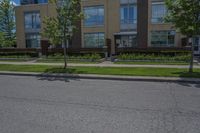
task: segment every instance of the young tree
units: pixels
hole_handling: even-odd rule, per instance
[[[1,43],[1,47],[7,47],[14,46],[16,43],[15,26],[15,21],[14,10],[14,6],[11,1],[12,0],[0,0],[0,32],[1,40],[0,45]]]
[[[191,40],[195,35],[199,35],[200,33],[200,1],[198,0],[165,0],[166,5],[169,11],[167,16],[166,19],[169,22],[173,23],[174,25],[182,34],[187,36],[188,43],[189,45],[189,40]],[[191,42],[191,50],[192,48],[191,56],[191,60],[189,70],[189,72],[193,72],[193,59],[194,55],[193,51],[193,45]]]
[[[67,66],[67,58],[66,60],[67,53],[66,51],[69,41],[72,37],[77,28],[76,29],[77,22],[81,20],[82,16],[83,16],[79,9],[80,7],[80,0],[52,0],[51,3],[55,5],[56,10],[57,14],[56,17],[46,17],[43,23],[44,23],[45,27],[44,30],[43,35],[49,39],[50,43],[55,44],[53,45],[62,44],[64,45],[64,68],[68,67]]]

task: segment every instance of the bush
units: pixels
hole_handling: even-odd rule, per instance
[[[38,53],[36,52],[32,52],[26,51],[28,52],[24,51],[26,52],[0,52],[0,57],[3,58],[27,58],[34,57],[38,57]]]
[[[159,55],[151,54],[132,54],[124,53],[126,54],[122,54],[118,55],[118,59],[121,60],[142,60],[157,61],[184,61],[188,62],[190,59],[190,54],[186,53],[188,54],[182,54],[171,56],[173,55],[169,55],[157,54]]]
[[[67,59],[70,60],[89,60],[93,61],[100,60],[102,58],[100,54],[93,53],[95,54],[73,54],[67,55]],[[63,59],[64,57],[64,55],[60,53],[56,53],[58,54],[49,55],[48,58],[49,59]]]

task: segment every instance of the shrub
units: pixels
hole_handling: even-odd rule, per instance
[[[36,52],[32,52],[27,51],[23,52],[0,52],[0,57],[3,58],[25,58],[23,57],[27,58],[34,57],[38,57],[38,53]]]
[[[94,53],[92,54],[73,54],[67,55],[67,58],[70,60],[89,60],[94,61],[98,60],[102,58],[100,54]],[[51,59],[63,59],[64,57],[64,55],[60,53],[55,53],[57,54],[49,55],[48,58]]]
[[[181,54],[172,56],[172,55],[157,54],[157,55],[153,53],[151,54],[141,54],[135,53],[137,54],[132,54],[124,53],[126,54],[122,54],[118,55],[118,59],[123,60],[143,60],[158,61],[186,61],[186,62],[190,60],[190,54],[186,53],[188,54]]]

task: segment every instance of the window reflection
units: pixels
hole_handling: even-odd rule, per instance
[[[103,48],[103,47],[105,44],[105,40],[104,33],[85,33],[84,36],[84,47],[87,48]]]
[[[23,15],[25,15],[25,29],[40,29],[41,27],[40,16],[39,12],[27,12]]]
[[[156,47],[173,47],[175,43],[175,31],[152,31],[151,34],[151,46]]]
[[[121,8],[121,24],[133,24],[137,23],[137,5],[122,5]]]
[[[84,24],[85,26],[89,26],[102,25],[104,24],[104,10],[103,6],[97,6],[95,7],[85,7],[84,10],[85,17]]]
[[[164,18],[167,12],[166,8],[164,3],[152,3],[152,21],[151,19],[152,23],[164,23]]]
[[[26,37],[26,48],[39,48],[40,46],[40,34],[38,33],[27,33],[25,37]]]

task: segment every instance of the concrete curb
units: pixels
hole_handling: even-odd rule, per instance
[[[156,82],[179,82],[196,83],[200,83],[200,79],[198,78],[188,78],[170,77],[156,77],[138,76],[121,76],[107,75],[103,75],[85,74],[69,74],[51,73],[45,73],[27,72],[18,72],[4,71],[0,71],[0,75],[20,76],[30,76],[55,78],[60,78],[83,79],[91,79],[108,80],[112,80],[129,81],[139,81]]]

